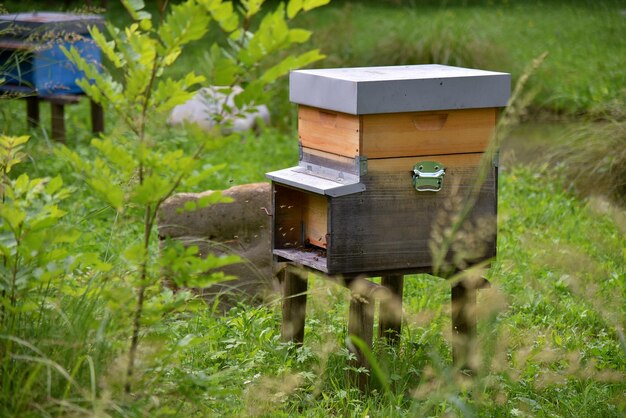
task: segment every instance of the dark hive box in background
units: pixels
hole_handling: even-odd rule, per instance
[[[26,92],[34,91],[41,96],[82,93],[75,80],[82,77],[75,65],[68,60],[61,48],[76,48],[86,61],[101,64],[101,52],[89,34],[88,28],[94,25],[103,26],[103,17],[96,15],[82,15],[67,13],[45,12],[34,12],[0,15],[0,65],[5,86],[21,88]]]

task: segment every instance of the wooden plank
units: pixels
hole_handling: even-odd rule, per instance
[[[477,288],[468,281],[462,280],[451,287],[451,312],[452,334],[452,349],[454,362],[461,370],[472,370],[471,363],[471,356],[474,354],[472,345],[474,343],[476,331],[476,302]]]
[[[91,111],[92,133],[96,134],[104,132],[104,114],[103,107],[99,104],[92,100],[90,100],[91,106]]]
[[[326,263],[326,252],[322,250],[296,249],[273,249],[273,255],[293,262],[296,264],[305,266],[324,273],[328,273]]]
[[[39,96],[41,100],[45,100],[55,104],[61,105],[70,104],[75,104],[79,103],[83,95],[69,94],[58,94],[54,95],[43,95]]]
[[[328,200],[326,196],[324,196],[307,193],[305,195],[303,210],[303,221],[305,230],[304,234],[305,242],[325,249],[327,245],[326,236],[328,232]]]
[[[304,330],[306,310],[306,295],[308,283],[306,276],[302,276],[293,271],[288,265],[283,271],[282,286],[283,284],[283,302],[282,306],[283,318],[281,333],[283,341],[292,341],[298,344],[302,344],[304,339]]]
[[[65,142],[65,136],[64,109],[64,105],[55,102],[51,102],[51,114],[52,138],[61,142]]]
[[[30,96],[38,94],[35,88],[17,85],[3,84],[5,85],[0,85],[0,92],[12,97],[16,97],[20,98],[24,96]]]
[[[368,159],[368,172],[372,173],[393,172],[404,172],[409,174],[407,178],[411,179],[410,173],[417,162],[423,161],[436,161],[442,163],[445,167],[449,167],[454,169],[463,168],[475,169],[479,165],[484,153],[470,153],[468,154],[432,155],[420,157],[418,156],[398,158]],[[447,180],[448,174],[444,178],[444,183]]]
[[[367,115],[362,116],[362,145],[361,154],[370,158],[383,158],[445,154],[482,152],[486,149],[496,124],[496,118],[497,112],[495,108],[470,109],[429,112],[415,112]]]
[[[39,99],[35,96],[25,96],[26,101],[27,111],[27,125],[32,128],[39,126],[40,118]]]
[[[355,159],[354,157],[348,157],[310,148],[304,147],[302,149],[302,156],[301,161],[308,162],[312,162],[327,168],[343,171],[354,174],[358,174]]]
[[[360,339],[371,349],[373,340],[373,324],[375,308],[375,303],[370,293],[372,288],[366,285],[360,285],[364,281],[360,279],[352,282],[350,286],[352,292],[352,296],[349,309],[348,334],[355,336]],[[352,364],[357,367],[364,367],[369,369],[370,365],[362,351],[357,348],[355,353],[358,358]],[[353,379],[357,381],[358,387],[362,390],[366,389],[369,379],[367,374],[363,373],[353,374]]]
[[[31,42],[27,42],[20,40],[13,39],[9,39],[5,38],[0,40],[0,49],[7,50],[31,51],[33,51],[41,47],[41,45]]]
[[[367,188],[366,192],[331,199],[330,222],[331,228],[328,240],[328,269],[330,274],[340,273],[402,270],[432,266],[430,243],[435,232],[440,231],[451,224],[454,211],[462,206],[469,191],[473,189],[476,165],[481,155],[468,155],[462,156],[452,156],[448,159],[437,156],[448,168],[444,181],[443,189],[439,192],[418,192],[413,188],[410,170],[414,164],[413,160],[402,158],[402,162],[382,162],[393,169],[388,171],[370,169],[362,179]],[[495,170],[491,170],[481,189],[476,202],[470,213],[469,222],[464,223],[462,234],[458,236],[448,257],[464,255],[473,263],[495,256],[496,199],[495,188]],[[456,158],[465,158],[474,161],[474,165],[467,163],[456,166],[450,163]]]
[[[299,139],[303,147],[315,149],[343,156],[352,157],[359,155],[360,151],[360,117],[356,115],[352,115],[304,106],[300,106],[298,113],[298,129]]]
[[[381,277],[381,286],[390,290],[390,297],[380,300],[379,315],[379,337],[385,338],[388,343],[395,344],[399,342],[401,333],[402,317],[402,303],[404,275],[386,275]]]

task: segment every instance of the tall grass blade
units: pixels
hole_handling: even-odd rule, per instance
[[[486,151],[482,157],[475,180],[467,196],[464,200],[457,217],[444,234],[442,241],[437,247],[432,249],[433,272],[436,276],[446,272],[445,260],[456,236],[464,223],[468,218],[479,197],[481,189],[489,173],[492,169],[493,159],[501,144],[502,139],[512,126],[518,122],[520,116],[528,101],[526,90],[527,83],[531,76],[541,65],[547,56],[547,52],[545,52],[532,61],[518,81],[508,102],[503,115],[499,120]]]
[[[394,398],[391,389],[389,378],[385,372],[384,372],[373,353],[366,343],[361,339],[353,335],[349,335],[349,342],[356,346],[369,363],[372,373],[381,385],[383,389],[384,394],[388,397],[389,401],[393,401]]]

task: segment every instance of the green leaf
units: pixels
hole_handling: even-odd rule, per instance
[[[236,277],[232,276],[228,276],[221,272],[215,272],[217,273],[206,274],[202,274],[189,278],[184,285],[194,288],[205,288],[213,284],[236,279]]]
[[[211,205],[219,203],[230,203],[235,200],[228,196],[223,196],[221,191],[214,191],[210,193],[201,197],[197,201],[197,206],[200,208],[204,208]]]
[[[268,69],[261,77],[262,82],[268,84],[273,82],[280,77],[287,74],[291,70],[304,67],[314,62],[324,58],[325,56],[316,49],[297,56],[293,56],[291,55],[287,57],[282,61],[274,66]]]
[[[234,84],[237,79],[237,77],[241,72],[241,68],[231,57],[224,55],[221,48],[217,44],[213,44],[210,51],[210,57],[212,69],[212,84],[219,86],[230,86]]]
[[[168,112],[176,106],[184,103],[189,100],[194,96],[195,92],[186,91],[193,84],[186,84],[187,76],[185,79],[179,80],[168,79],[159,81],[154,91],[151,106],[156,112],[163,113]],[[197,76],[197,78],[190,81],[203,80],[203,76]]]
[[[137,15],[137,19],[135,20],[139,20],[141,22],[151,19],[151,15],[149,12],[145,11],[139,11]]]
[[[135,243],[126,248],[123,252],[123,257],[128,261],[135,264],[140,264],[145,261],[147,253],[142,243]]]
[[[220,26],[225,32],[230,33],[239,27],[239,19],[237,15],[234,11],[233,6],[231,2],[223,3],[220,1],[214,1],[210,2],[204,1],[205,6]]]
[[[196,186],[202,181],[210,177],[216,173],[222,170],[226,167],[226,164],[214,165],[216,166],[210,165],[203,166],[201,170],[197,171],[194,171],[189,175],[183,179],[183,183],[185,188],[191,188]]]
[[[123,147],[119,142],[115,144],[111,137],[103,139],[94,138],[91,142],[91,145],[102,153],[105,158],[109,161],[111,165],[120,169],[123,173],[128,174],[132,173],[139,164],[138,162],[133,159],[132,154],[128,151],[127,147]]]
[[[137,11],[142,10],[145,6],[145,4],[143,0],[122,0],[122,2],[125,6],[127,5],[132,8],[133,11]]]
[[[285,46],[288,39],[289,29],[284,17],[284,6],[281,4],[274,13],[270,13],[264,16],[257,31],[251,38],[247,49],[240,51],[240,59],[249,66],[259,61],[268,55]]]
[[[184,210],[187,211],[193,211],[197,209],[197,204],[193,201],[188,201],[184,203]]]
[[[85,74],[85,77],[76,81],[86,94],[97,103],[103,103],[104,99],[113,105],[114,107],[119,109],[120,105],[124,102],[124,98],[121,93],[122,89],[122,85],[113,79],[109,73],[101,72],[99,67],[90,63],[85,60],[76,48],[73,47],[68,50],[62,45],[61,49],[71,62],[73,62],[79,70]]]
[[[164,56],[162,64],[165,68],[173,64],[178,58],[182,52],[182,48],[178,47],[174,48],[173,48],[171,52]]]
[[[45,192],[50,195],[52,195],[56,192],[61,188],[63,184],[63,180],[60,176],[56,176],[47,183],[45,187]]]
[[[330,0],[304,0],[303,5],[303,10],[305,11],[309,11],[315,8],[323,6],[330,3]]]
[[[96,25],[90,28],[90,33],[93,39],[104,55],[116,68],[121,68],[123,64],[121,59],[119,55],[115,51],[115,41],[107,41],[103,34],[102,34]]]
[[[299,13],[303,6],[304,1],[302,0],[290,0],[288,4],[287,5],[287,15],[289,19],[292,19]]]
[[[14,188],[17,193],[25,193],[28,189],[29,184],[30,180],[29,177],[26,173],[22,173],[15,182],[14,184]]]
[[[243,6],[246,11],[246,17],[249,18],[253,16],[258,13],[261,7],[265,0],[243,0],[241,1]]]
[[[55,205],[47,205],[44,210],[40,212],[30,221],[28,226],[29,230],[34,231],[45,229],[57,224],[58,220],[66,214],[66,212],[61,210]]]
[[[114,208],[118,211],[122,210],[124,202],[124,190],[107,177],[92,177],[87,179],[87,183],[109,203]]]
[[[157,174],[150,174],[152,175],[145,176],[142,184],[136,186],[132,199],[133,202],[144,205],[156,203],[165,197],[170,189],[170,183]]]
[[[302,29],[291,29],[289,32],[288,37],[288,41],[291,43],[303,43],[309,40],[312,33],[312,32]]]
[[[6,221],[17,238],[19,238],[19,236],[22,224],[26,218],[26,212],[23,211],[16,207],[5,204],[0,205],[0,218]]]
[[[165,48],[161,53],[166,56],[176,49],[192,41],[201,39],[207,32],[210,25],[211,17],[205,12],[205,8],[192,1],[188,1],[183,3],[172,6],[170,12],[166,17],[163,24],[159,27],[158,32],[159,37]]]
[[[143,0],[121,0],[121,2],[124,7],[130,15],[133,20],[151,19],[150,13],[144,11],[145,4]]]
[[[81,232],[76,229],[68,229],[62,230],[56,229],[53,238],[53,243],[72,243],[77,241],[81,236]]]
[[[256,103],[263,102],[265,80],[261,79],[256,79],[247,85],[243,91],[234,98],[236,104],[239,108]]]

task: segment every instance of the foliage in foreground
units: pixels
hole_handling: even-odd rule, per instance
[[[348,292],[318,280],[310,291],[312,314],[308,316],[306,345],[298,348],[279,342],[280,316],[276,306],[253,307],[242,305],[219,317],[199,299],[177,300],[171,292],[163,291],[143,317],[141,343],[137,345],[137,370],[130,397],[126,393],[129,338],[135,301],[127,282],[136,283],[138,268],[122,249],[141,241],[141,227],[122,222],[98,224],[94,211],[116,218],[134,215],[138,182],[136,176],[112,185],[123,191],[121,212],[96,202],[87,186],[71,176],[71,168],[56,163],[27,165],[29,171],[61,169],[72,182],[72,195],[56,176],[22,175],[26,162],[21,150],[25,139],[3,138],[3,161],[24,161],[8,170],[9,163],[3,164],[2,249],[4,267],[19,266],[5,274],[2,319],[0,415],[161,415],[184,416],[298,415],[409,416],[485,415],[624,416],[626,357],[623,329],[626,320],[623,302],[626,289],[624,234],[608,218],[603,205],[584,205],[564,192],[563,181],[546,169],[518,170],[502,176],[499,257],[490,274],[494,288],[481,294],[480,357],[474,360],[481,366],[474,381],[461,377],[451,365],[449,346],[448,283],[426,275],[406,279],[404,332],[399,347],[387,347],[377,342],[376,353],[385,385],[375,383],[366,396],[349,385],[346,372],[367,373],[350,366],[353,355],[345,348]],[[105,140],[96,141],[97,149],[76,147],[81,158],[95,163],[107,155]],[[258,141],[271,149],[289,142],[283,136],[265,133]],[[181,137],[174,137],[165,152],[187,144]],[[137,138],[133,133],[115,131],[126,144]],[[252,172],[265,172],[263,162],[250,160]],[[104,178],[91,175],[80,178],[89,183]],[[98,256],[85,254],[85,246],[96,249]],[[259,150],[249,143],[234,149]],[[220,149],[211,158],[225,157]],[[23,217],[10,208],[22,209]],[[96,243],[83,243],[96,236]]]
[[[30,342],[33,336],[42,337],[55,332],[48,327],[22,330],[23,323],[52,325],[47,320],[55,316],[45,308],[62,300],[68,287],[74,287],[68,295],[85,297],[86,312],[109,315],[98,331],[100,338],[109,325],[115,336],[111,353],[120,354],[125,340],[129,340],[126,364],[111,391],[117,395],[122,381],[125,394],[133,393],[139,401],[150,394],[147,386],[151,361],[140,350],[140,338],[165,315],[180,310],[193,310],[193,303],[186,303],[188,292],[175,293],[162,287],[161,272],[164,267],[174,271],[177,285],[202,287],[224,275],[201,273],[237,261],[233,256],[196,258],[197,248],[171,245],[158,258],[152,232],[159,206],[182,185],[190,187],[223,167],[202,164],[201,156],[224,141],[219,130],[208,134],[198,132],[194,126],[186,126],[176,145],[167,141],[165,121],[170,110],[192,97],[191,88],[208,79],[191,71],[178,80],[165,76],[166,69],[176,62],[184,46],[203,37],[213,21],[223,31],[228,47],[213,44],[211,51],[214,64],[208,82],[221,87],[228,96],[237,84],[244,88],[234,99],[239,109],[266,100],[265,87],[292,68],[304,66],[322,57],[318,49],[287,57],[265,69],[261,64],[266,58],[308,40],[311,34],[306,30],[289,28],[288,22],[300,13],[325,4],[327,0],[294,0],[264,15],[255,31],[250,28],[252,20],[260,11],[262,2],[245,2],[237,12],[232,3],[219,0],[190,0],[175,5],[158,21],[145,11],[143,1],[122,1],[134,22],[123,30],[107,24],[109,40],[95,27],[89,31],[111,65],[104,66],[85,60],[74,47],[64,51],[86,77],[78,82],[87,95],[116,114],[118,122],[111,133],[90,141],[96,152],[85,158],[85,154],[62,148],[55,155],[70,162],[75,174],[114,212],[116,221],[131,231],[115,250],[114,263],[102,263],[97,255],[71,254],[70,245],[79,238],[79,231],[59,222],[65,213],[56,204],[70,195],[60,177],[31,179],[24,172],[14,180],[9,174],[13,166],[22,162],[24,138],[2,137],[2,228],[3,282],[2,339],[7,342],[2,351],[3,407],[11,412],[41,410],[85,412],[99,409],[95,381],[99,368],[90,352],[83,353],[68,361],[76,363],[62,366]],[[91,391],[84,390],[76,383],[75,374],[89,374]],[[84,335],[75,342],[80,352],[90,345],[91,335]],[[32,388],[46,371],[48,376],[47,388]],[[222,114],[214,115],[217,122],[235,110],[225,106]],[[200,205],[214,203],[221,197],[217,193]],[[103,409],[114,410],[118,404],[104,401]],[[11,396],[18,388],[24,388],[20,396]],[[33,311],[37,316],[21,315]]]
[[[116,324],[124,325],[123,311],[112,310],[111,299],[101,294],[116,291],[116,280],[101,281],[93,268],[65,273],[57,288],[35,284],[20,294],[20,302],[37,301],[35,308],[13,314],[19,319],[15,337],[3,332],[2,393],[3,414],[39,414],[38,410],[78,414],[209,416],[273,415],[430,416],[458,415],[569,416],[622,416],[625,411],[626,344],[623,335],[626,312],[622,301],[626,288],[624,233],[610,219],[603,205],[583,204],[564,191],[563,182],[545,169],[519,169],[501,176],[499,255],[491,273],[492,288],[479,294],[480,369],[474,381],[459,376],[451,365],[449,342],[448,282],[429,276],[407,277],[405,291],[405,320],[402,338],[398,347],[387,347],[378,341],[374,350],[390,389],[375,384],[367,396],[350,386],[347,375],[353,355],[345,347],[349,291],[322,280],[312,280],[306,344],[298,349],[280,342],[280,311],[277,305],[258,307],[240,305],[221,317],[201,303],[188,303],[186,311],[165,316],[146,329],[138,355],[145,379],[138,389],[147,396],[123,397],[125,335]]]
[[[353,355],[345,347],[349,291],[317,279],[309,290],[312,315],[308,315],[306,345],[297,349],[279,342],[279,313],[275,308],[239,306],[220,319],[201,315],[170,322],[168,328],[174,330],[190,353],[171,366],[170,376],[186,376],[192,383],[186,393],[198,393],[204,401],[181,402],[181,411],[230,415],[315,416],[333,415],[364,416],[475,416],[621,416],[626,410],[624,400],[626,365],[626,345],[622,334],[626,312],[622,303],[626,282],[623,253],[623,234],[605,214],[582,204],[564,191],[562,182],[545,170],[518,169],[503,177],[499,258],[491,273],[492,289],[480,292],[479,311],[480,368],[474,380],[461,376],[451,365],[448,303],[449,283],[430,276],[412,276],[406,280],[405,297],[406,314],[402,339],[398,347],[388,347],[377,341],[375,352],[389,389],[375,382],[367,396],[348,384],[347,372]],[[540,188],[539,180],[547,177],[554,181]],[[215,392],[217,385],[225,390]]]
[[[111,206],[122,220],[132,225],[141,225],[141,236],[121,251],[129,269],[124,278],[136,294],[136,300],[125,297],[126,303],[117,305],[123,310],[126,304],[131,307],[131,339],[126,370],[125,392],[131,392],[139,341],[143,327],[161,315],[179,308],[187,295],[179,292],[174,298],[169,291],[161,291],[161,273],[165,267],[170,270],[177,286],[186,287],[206,287],[212,282],[225,278],[218,274],[208,275],[203,273],[237,261],[236,257],[210,255],[201,259],[196,257],[197,247],[168,246],[157,260],[154,255],[153,232],[157,215],[162,203],[182,186],[192,187],[223,167],[219,166],[204,166],[202,159],[205,152],[215,148],[222,136],[216,131],[207,135],[193,126],[186,129],[187,138],[183,147],[172,150],[162,133],[168,113],[177,105],[183,104],[193,96],[192,87],[204,83],[220,87],[225,96],[232,95],[239,110],[265,101],[265,87],[293,68],[304,66],[323,57],[317,49],[295,56],[289,56],[270,68],[258,71],[260,64],[269,56],[308,40],[311,33],[305,30],[289,28],[288,21],[294,18],[303,10],[309,10],[328,2],[323,0],[292,1],[265,15],[254,32],[249,23],[260,11],[262,2],[244,2],[240,14],[236,12],[232,2],[217,0],[189,0],[173,6],[158,24],[144,8],[143,1],[123,2],[135,22],[123,30],[107,25],[109,40],[95,27],[90,29],[91,35],[111,66],[103,66],[89,62],[74,48],[65,51],[86,77],[77,83],[91,99],[115,112],[121,122],[113,134],[91,141],[101,155],[94,160],[84,160],[78,153],[66,150],[62,153],[84,177],[87,184]],[[191,71],[176,80],[164,75],[165,71],[176,62],[185,46],[204,37],[213,21],[222,30],[229,46],[221,48],[216,42],[211,48],[213,71],[208,79]],[[227,114],[241,115],[224,104],[220,113],[212,116],[216,124],[223,123]],[[222,201],[218,192],[198,203],[200,207]],[[236,93],[234,86],[243,85],[243,91]],[[117,293],[116,302],[124,298]],[[184,208],[194,210],[197,206]]]

